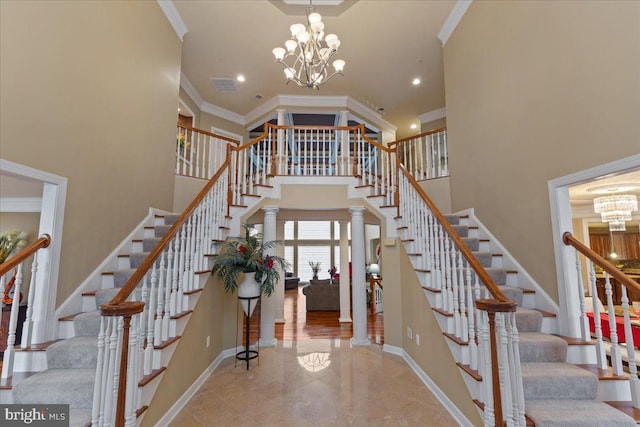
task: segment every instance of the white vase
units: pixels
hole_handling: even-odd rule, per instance
[[[238,285],[238,297],[247,298],[255,298],[253,299],[240,299],[240,302],[247,317],[251,317],[252,313],[256,306],[261,292],[260,283],[256,282],[255,277],[255,272],[251,272],[249,273],[244,273],[244,278]]]

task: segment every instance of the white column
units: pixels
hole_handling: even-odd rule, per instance
[[[284,175],[286,172],[287,159],[285,155],[285,134],[284,130],[280,129],[277,132],[277,137],[276,146],[277,151],[276,155],[277,163],[277,169],[279,175]],[[277,125],[282,126],[286,124],[285,116],[286,110],[284,109],[277,109]]]
[[[349,252],[348,229],[348,221],[339,221],[340,231],[340,258],[339,263],[340,285],[340,323],[347,323],[352,322],[350,310],[350,288],[349,265]]]
[[[281,280],[279,280],[274,291],[275,301],[275,323],[285,323],[284,312],[284,298],[285,294],[284,279],[284,270],[281,274]],[[284,241],[284,228],[285,220],[276,220],[276,240]],[[279,244],[276,248],[276,254],[279,256],[284,258],[284,246]]]
[[[275,307],[276,299],[273,293],[270,298],[262,294],[260,317],[261,327],[260,346],[271,347],[275,347],[277,342],[275,335]],[[265,242],[268,241],[276,240],[276,214],[278,211],[278,207],[268,206],[262,208],[264,212],[263,229],[263,238]],[[265,255],[275,255],[276,251],[274,247],[265,251]],[[281,286],[279,282],[275,287]]]
[[[351,224],[352,250],[351,258],[352,260],[352,282],[353,316],[353,336],[350,343],[354,346],[368,346],[370,342],[367,337],[367,322],[366,289],[365,256],[364,225],[363,212],[366,211],[364,207],[358,206],[349,208],[352,217]]]
[[[342,175],[351,175],[351,166],[349,154],[349,131],[341,131],[341,156],[338,162],[340,168],[338,173]],[[340,111],[340,126],[348,126],[348,117],[349,111]]]

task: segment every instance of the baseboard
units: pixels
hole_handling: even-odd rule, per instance
[[[220,364],[223,360],[229,357],[229,351],[235,356],[235,349],[228,349],[221,352],[207,368],[192,384],[185,392],[159,420],[156,424],[156,426],[168,426],[174,418],[193,397],[199,389]]]
[[[404,356],[404,351],[401,347],[393,346],[387,344],[383,344],[383,352],[385,352],[396,355],[400,356]]]
[[[461,426],[473,427],[473,425],[467,418],[448,397],[429,377],[415,361],[404,350],[397,347],[389,346],[395,351],[400,350],[400,354],[407,363],[425,385],[434,395],[456,421]],[[386,351],[384,347],[382,349]]]

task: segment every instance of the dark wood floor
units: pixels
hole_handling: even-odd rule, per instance
[[[275,337],[279,340],[320,339],[347,339],[352,337],[352,323],[339,323],[339,311],[306,311],[306,298],[302,291],[302,286],[297,289],[285,291],[284,311],[285,323],[277,323],[275,327]],[[367,334],[372,343],[384,345],[384,336],[383,313],[379,314],[368,314],[367,325]],[[259,339],[260,305],[258,305],[251,318],[251,342],[255,343]]]

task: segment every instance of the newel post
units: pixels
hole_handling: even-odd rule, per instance
[[[490,347],[491,367],[492,390],[495,420],[495,425],[500,426],[504,425],[504,417],[502,405],[502,399],[500,385],[499,363],[498,358],[498,351],[495,326],[495,317],[496,313],[502,313],[515,312],[517,304],[513,301],[504,301],[481,299],[476,301],[476,307],[481,310],[486,311],[488,316],[489,338]]]
[[[114,317],[123,316],[123,331],[119,372],[118,392],[117,396],[115,422],[115,427],[124,427],[125,423],[125,406],[127,397],[126,394],[127,390],[126,386],[127,380],[128,358],[128,350],[130,326],[131,320],[133,315],[141,313],[144,308],[144,302],[136,302],[132,301],[128,302],[123,302],[119,304],[104,304],[100,306],[102,316],[110,316]]]

